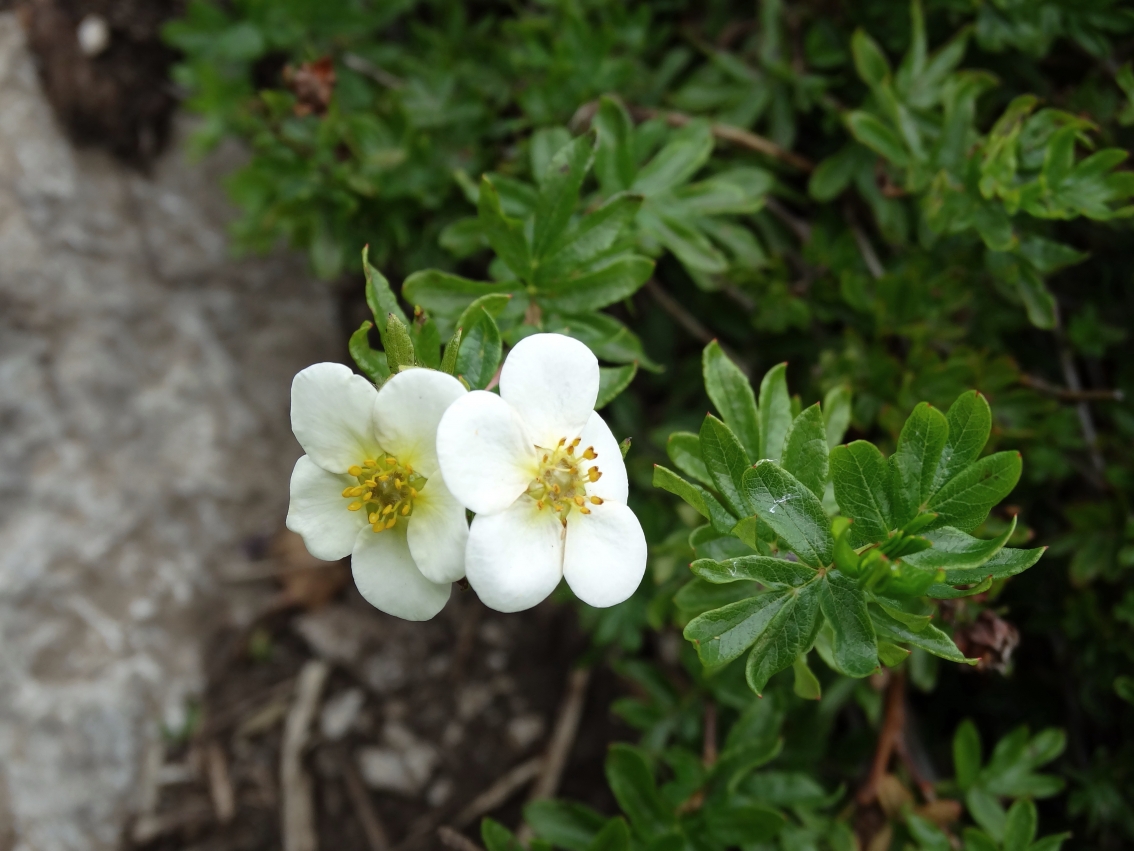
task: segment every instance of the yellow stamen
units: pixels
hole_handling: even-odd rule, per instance
[[[574,502],[579,506],[583,506],[585,502],[584,497],[577,495],[574,498]]]
[[[364,467],[374,468],[378,463],[373,459],[367,459],[363,463]]]
[[[588,460],[592,460],[597,457],[597,454],[592,446],[587,448],[583,453],[582,457]]]
[[[601,471],[598,470],[597,466],[593,466],[587,471],[588,478],[592,483],[596,482],[600,479],[602,475]]]
[[[592,513],[585,505],[580,507],[580,512],[585,515],[588,515]]]
[[[588,498],[590,502],[595,505],[599,505],[603,504],[604,500],[596,496],[592,496]]]
[[[402,508],[401,513],[404,517],[409,514],[411,507],[408,503]]]
[[[394,466],[397,462],[395,458],[391,457],[388,457],[385,459],[388,466]]]
[[[361,467],[357,465],[353,465],[348,470],[348,474],[356,477],[361,476],[363,471]]]
[[[393,517],[387,522],[386,527],[388,529],[393,528],[396,523],[396,519],[397,518]]]
[[[362,507],[362,502],[356,501],[348,505],[348,511],[359,511]]]
[[[368,517],[368,522],[372,524],[377,523],[380,516],[378,512],[371,512]]]
[[[394,509],[394,505],[388,503],[382,510],[382,515],[386,515],[390,513]]]
[[[544,503],[542,499],[541,500],[537,500],[537,510],[543,510],[544,506]]]
[[[350,486],[343,490],[341,496],[344,498],[353,497],[355,494],[355,490],[354,486]]]

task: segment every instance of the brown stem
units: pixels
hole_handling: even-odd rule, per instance
[[[876,799],[880,782],[885,775],[892,756],[900,741],[905,722],[905,673],[899,670],[891,672],[885,699],[885,712],[870,773],[865,784],[857,795],[857,800],[860,805],[868,805]]]
[[[642,288],[649,293],[663,310],[696,339],[705,345],[717,339],[711,330],[682,306],[680,302],[668,293],[655,279],[650,278]],[[750,377],[747,365],[737,355],[722,344],[722,349],[746,376]]]
[[[483,851],[478,845],[452,828],[447,826],[442,826],[437,830],[438,837],[442,845],[455,851]]]
[[[1081,402],[1092,401],[1121,401],[1125,398],[1122,390],[1098,389],[1086,389],[1074,390],[1053,384],[1038,376],[1022,373],[1019,378],[1020,384],[1063,401]]]

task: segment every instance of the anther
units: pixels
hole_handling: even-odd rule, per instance
[[[363,466],[372,468],[376,466],[377,462],[373,459],[367,459],[363,461]]]
[[[600,479],[602,474],[596,466],[592,466],[588,471],[588,478],[592,483],[596,482]]]
[[[597,454],[592,446],[587,448],[583,453],[582,457],[588,460],[592,460],[597,457]]]
[[[396,523],[396,517],[391,517],[386,524],[386,529],[390,529],[394,527]]]
[[[574,502],[580,507],[584,505],[585,501],[584,497],[578,495],[574,497]]]
[[[416,498],[418,494],[418,492],[415,488],[411,487],[410,488],[410,497],[412,498]]]
[[[585,505],[580,507],[580,512],[585,515],[588,515],[592,513]]]
[[[372,524],[377,523],[380,516],[379,512],[371,512],[368,517],[368,522]]]
[[[343,489],[341,496],[345,498],[351,497],[355,495],[355,486],[351,486]]]
[[[387,504],[382,510],[382,515],[386,515],[390,513],[395,507],[391,504]]]
[[[377,476],[377,481],[382,482],[386,482],[389,478],[389,473],[385,473]]]
[[[348,510],[353,511],[359,511],[362,507],[362,502],[356,501],[348,505]]]
[[[376,533],[381,532],[385,530],[385,526],[380,523],[372,524],[372,531]]]
[[[363,490],[365,491],[361,494],[363,502],[371,500],[373,496],[373,492],[370,490]]]
[[[357,477],[361,475],[363,471],[361,467],[356,465],[350,467],[347,471],[349,475]]]
[[[563,447],[566,442],[566,438],[564,437],[562,438],[561,438],[557,445],[559,447]]]
[[[409,514],[411,507],[408,503],[402,508],[401,513],[404,517]]]
[[[569,456],[574,454],[576,444],[574,443],[566,447],[566,451]]]
[[[544,507],[544,503],[542,499],[538,500],[537,501],[537,510],[543,510]]]
[[[388,466],[394,466],[397,462],[395,458],[391,457],[388,457],[385,459]]]
[[[604,500],[597,496],[592,496],[588,498],[590,502],[595,505],[599,505],[603,504]]]

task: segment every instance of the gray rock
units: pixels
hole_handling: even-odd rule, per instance
[[[242,540],[277,531],[286,509],[288,476],[299,451],[288,429],[288,387],[295,371],[338,352],[334,301],[294,257],[231,261],[223,234],[230,214],[217,181],[236,161],[232,149],[192,167],[176,149],[159,163],[150,179],[128,171],[100,153],[72,151],[50,114],[14,14],[0,14],[0,648],[0,847],[32,851],[81,851],[117,848],[127,814],[144,798],[141,768],[162,727],[184,726],[186,699],[202,686],[202,644],[224,617],[245,617],[258,601],[219,588],[226,571],[243,566]]]

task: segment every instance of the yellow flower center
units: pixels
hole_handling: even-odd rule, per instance
[[[408,519],[412,514],[414,500],[425,486],[427,479],[414,471],[410,464],[401,464],[393,456],[384,456],[378,459],[367,459],[349,468],[348,474],[356,478],[358,485],[348,487],[342,491],[342,496],[352,500],[346,508],[350,511],[364,511],[374,533],[394,528],[398,521]]]
[[[571,509],[576,509],[585,515],[591,513],[588,504],[599,505],[604,501],[599,497],[586,495],[586,483],[598,481],[602,474],[598,467],[590,463],[598,457],[592,445],[581,452],[577,450],[581,441],[579,437],[569,444],[564,437],[554,449],[536,447],[540,457],[539,473],[529,486],[526,492],[535,501],[539,510],[547,508],[558,514],[564,524]]]

